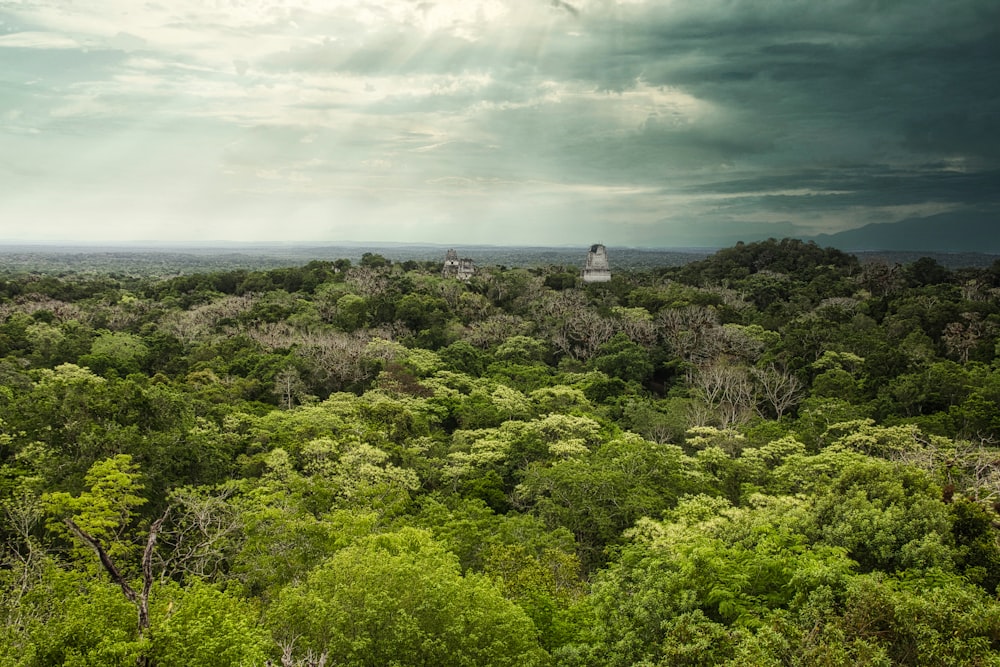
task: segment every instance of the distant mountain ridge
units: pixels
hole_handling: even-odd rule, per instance
[[[859,228],[833,234],[823,234],[806,238],[824,247],[830,246],[846,251],[879,251],[883,250],[929,252],[970,252],[994,254],[1000,253],[1000,216],[994,213],[943,213],[927,217],[907,219],[896,223],[870,224]]]

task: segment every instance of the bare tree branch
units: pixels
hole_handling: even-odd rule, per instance
[[[140,595],[135,591],[124,577],[107,552],[95,538],[81,528],[71,518],[65,518],[64,522],[74,535],[91,547],[97,554],[102,565],[112,579],[121,589],[126,598],[137,607],[138,619],[138,630],[140,638],[149,627],[148,603],[153,579],[152,572],[152,559],[158,533],[169,512],[169,506],[162,516],[152,524],[142,559],[143,586]],[[140,658],[140,664],[143,664],[143,658]]]
[[[90,546],[97,554],[102,565],[111,577],[114,582],[119,586],[127,599],[134,604],[138,604],[138,597],[136,593],[122,575],[108,554],[96,539],[83,530],[70,518],[66,518],[64,521],[68,528],[80,539]],[[140,623],[140,630],[143,628]]]
[[[143,587],[138,606],[140,636],[144,629],[149,627],[148,603],[153,580],[152,561],[155,546],[159,532],[170,511],[169,505],[161,517],[151,525],[146,547],[145,547],[142,559]]]

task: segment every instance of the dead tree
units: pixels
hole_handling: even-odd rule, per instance
[[[761,408],[766,407],[780,420],[785,412],[796,405],[802,397],[803,391],[802,383],[793,375],[780,369],[773,364],[769,364],[766,368],[751,368],[750,372],[756,382],[759,399],[758,413],[767,418],[767,413]]]
[[[158,534],[169,512],[169,506],[164,514],[152,524],[142,558],[141,565],[143,581],[141,591],[137,593],[122,574],[107,552],[95,538],[82,529],[70,517],[63,520],[71,532],[95,551],[102,565],[111,578],[120,588],[125,596],[137,609],[137,617],[138,632],[140,639],[149,628],[149,598],[153,580],[152,560]],[[145,667],[150,664],[147,656],[140,656],[136,664]]]

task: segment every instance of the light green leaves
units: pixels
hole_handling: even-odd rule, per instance
[[[532,624],[522,610],[502,597],[486,578],[460,575],[457,559],[433,541],[428,533],[415,529],[404,530],[368,537],[340,551],[311,573],[305,582],[286,588],[268,615],[276,640],[294,656],[324,656],[346,664],[391,665],[522,666],[543,664],[547,654],[538,646]]]

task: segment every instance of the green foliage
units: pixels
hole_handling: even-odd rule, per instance
[[[128,333],[103,331],[98,333],[92,344],[89,355],[80,356],[80,362],[100,373],[106,373],[112,369],[122,376],[139,371],[149,352],[148,348],[140,338]]]
[[[346,294],[337,300],[336,305],[336,313],[334,321],[338,326],[346,331],[354,331],[362,327],[366,323],[367,317],[367,304],[364,298],[354,294]]]
[[[137,555],[139,547],[129,539],[138,508],[147,502],[140,494],[143,490],[140,474],[130,455],[122,454],[96,463],[89,468],[84,480],[87,489],[75,497],[65,492],[53,492],[43,495],[41,499],[46,512],[50,519],[48,523],[49,528],[62,536],[75,538],[62,521],[67,518],[71,519],[84,531],[101,543],[112,558],[132,559]],[[81,557],[93,561],[93,556],[89,545],[77,543],[76,550]]]
[[[118,665],[325,664],[796,665],[997,665],[999,559],[997,462],[1000,458],[999,270],[951,270],[929,259],[894,268],[789,239],[737,245],[699,262],[647,272],[617,270],[611,284],[579,286],[574,269],[482,267],[469,282],[441,278],[439,262],[392,261],[380,255],[264,270],[229,260],[205,271],[162,279],[120,274],[5,275],[0,290],[0,664]],[[140,592],[144,548],[153,530],[150,624],[140,635],[134,605],[108,577],[115,568]],[[115,566],[106,568],[64,521],[69,518],[97,539]]]
[[[886,659],[885,664],[908,665],[966,665],[995,663],[997,659],[996,637],[1000,627],[1000,605],[980,590],[955,577],[933,573],[927,577],[905,577],[897,579],[878,574],[857,577],[851,580],[845,590],[843,615],[836,619],[830,631],[822,633],[841,640],[846,646],[861,645],[879,649]]]
[[[376,253],[366,252],[362,255],[360,262],[360,266],[368,268],[379,268],[386,267],[391,265],[391,261],[380,254]]]
[[[438,351],[440,356],[450,370],[468,374],[472,376],[478,376],[482,374],[485,368],[485,355],[467,342],[463,341],[457,341]]]
[[[623,404],[621,421],[623,426],[649,440],[661,443],[681,443],[689,427],[688,410],[690,400],[678,396],[657,401],[644,400],[634,397]]]
[[[963,574],[967,580],[980,586],[988,593],[997,593],[1000,586],[1000,549],[991,517],[980,504],[960,498],[948,507],[952,522],[951,529],[956,548],[954,555],[957,570]]]
[[[40,667],[52,665],[65,665],[77,667],[131,667],[147,650],[147,643],[136,636],[136,609],[122,594],[117,585],[90,580],[77,572],[65,572],[50,564],[39,579],[20,600],[16,616],[10,617],[0,640],[0,662],[17,667]],[[10,621],[15,619],[17,624],[12,628]]]
[[[517,490],[518,504],[535,512],[551,526],[563,526],[574,532],[583,564],[592,568],[603,562],[603,548],[618,541],[622,532],[640,518],[657,515],[673,506],[681,496],[706,487],[694,460],[685,456],[678,446],[652,444],[635,436],[627,435],[604,443],[594,452],[565,458],[548,465],[536,463],[528,466]]]
[[[491,546],[485,556],[485,573],[497,582],[504,596],[517,604],[530,618],[538,632],[541,645],[550,652],[574,640],[577,630],[574,603],[582,597],[583,592],[578,576],[580,565],[575,556],[558,549],[547,549],[538,555],[530,553],[526,547],[517,543]]]
[[[256,606],[196,580],[183,587],[172,585],[158,588],[155,594],[149,654],[153,662],[160,667],[223,667],[262,664],[272,652],[272,644],[268,632],[258,624],[260,613]]]
[[[519,666],[544,664],[547,656],[535,640],[535,628],[521,609],[507,600],[484,578],[460,573],[457,560],[432,540],[428,533],[411,528],[371,537],[338,552],[310,574],[305,582],[286,587],[269,613],[269,623],[279,643],[293,648],[294,655],[332,656],[348,664],[384,664],[413,665],[430,664]]]
[[[513,336],[500,344],[495,351],[496,358],[503,361],[525,364],[544,361],[548,354],[547,346],[542,340],[526,336]]]
[[[805,538],[797,529],[806,512],[801,502],[792,500],[762,499],[756,507],[738,511],[713,498],[698,496],[682,502],[672,514],[673,521],[661,523],[644,519],[631,534],[635,541],[623,549],[618,560],[596,578],[592,600],[596,622],[593,645],[594,659],[608,665],[653,664],[720,664],[733,657],[744,641],[822,586],[842,586],[853,565],[840,548],[805,548]]]
[[[616,377],[628,382],[643,382],[651,376],[654,369],[647,350],[629,339],[625,334],[620,333],[599,347],[596,354],[589,362],[592,367],[603,372],[612,377]]]

